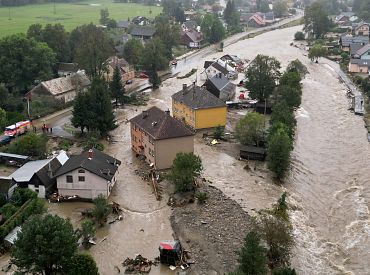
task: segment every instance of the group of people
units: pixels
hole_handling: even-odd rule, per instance
[[[45,133],[45,132],[48,133],[48,132],[52,133],[52,127],[50,127],[50,128],[45,125],[47,124],[43,124],[42,128],[42,132]]]

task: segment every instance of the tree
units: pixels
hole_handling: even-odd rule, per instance
[[[216,43],[222,41],[222,40],[225,36],[225,29],[222,24],[218,17],[214,16],[214,19],[211,28],[211,32],[209,42],[212,43]]]
[[[279,18],[280,18],[286,14],[288,10],[287,2],[283,0],[279,0],[273,3],[273,11],[275,16]]]
[[[250,98],[257,99],[261,102],[268,99],[276,85],[277,80],[279,79],[280,75],[279,68],[280,70],[280,64],[275,58],[263,55],[258,55],[250,64],[246,72],[246,79],[245,85],[250,91]]]
[[[97,76],[101,77],[106,70],[105,62],[114,52],[114,47],[113,42],[101,28],[99,28],[92,24],[80,26],[73,32],[71,45],[71,49],[76,51],[75,61],[84,69],[89,76],[93,77]]]
[[[174,15],[175,17],[177,22],[182,23],[186,21],[185,13],[184,12],[183,8],[182,8],[178,6],[175,8]]]
[[[158,75],[157,71],[153,68],[152,69],[148,71],[149,77],[149,82],[152,84],[154,89],[160,88],[159,87],[160,83],[161,85],[161,80],[159,76]]]
[[[85,248],[89,245],[89,240],[95,236],[96,231],[94,225],[94,224],[91,220],[87,219],[87,220],[82,221],[81,228],[79,231],[80,235],[82,238],[82,243]]]
[[[275,173],[278,179],[283,178],[289,166],[290,156],[291,146],[292,148],[291,140],[289,136],[284,127],[280,126],[271,134],[268,141],[267,152],[267,156],[268,166],[271,171]]]
[[[88,116],[89,120],[88,122],[91,129],[98,130],[103,137],[105,135],[116,127],[115,123],[115,119],[112,108],[111,100],[107,86],[106,82],[100,78],[93,78],[92,82],[88,96],[89,96],[89,111]]]
[[[299,59],[298,59],[291,61],[288,65],[286,71],[289,72],[298,72],[301,78],[304,78],[305,76],[308,72],[307,67],[304,65],[302,63]]]
[[[77,250],[77,239],[70,221],[50,214],[44,216],[38,215],[32,216],[24,223],[11,252],[12,261],[18,268],[19,272],[32,273],[41,273],[46,275],[60,273],[66,270],[66,266]]]
[[[0,131],[2,131],[7,125],[7,115],[5,110],[1,108],[0,109]]]
[[[173,162],[171,169],[167,176],[170,181],[175,184],[176,192],[185,192],[191,190],[193,186],[194,179],[199,176],[203,168],[202,163],[200,157],[192,153],[177,153],[176,157]]]
[[[300,80],[301,82],[301,77],[299,73],[294,71],[287,71],[280,77],[279,84],[282,86],[288,86],[292,88],[301,89],[301,85]]]
[[[327,14],[322,5],[322,4],[316,1],[311,4],[311,5],[306,7],[305,9],[304,20],[304,28],[303,28],[307,33],[311,34],[316,38],[321,38],[329,29],[330,25],[330,21]]]
[[[168,16],[164,15],[161,15],[157,16],[155,21],[156,35],[161,41],[165,49],[164,55],[169,59],[173,58],[172,48],[177,45],[180,39],[180,32],[179,25],[175,24],[171,24],[170,25]]]
[[[233,15],[236,11],[235,8],[235,4],[233,0],[229,0],[227,3],[223,13],[223,16],[225,20],[228,25],[231,25]]]
[[[223,127],[220,125],[218,125],[214,130],[213,135],[215,139],[221,139],[223,137],[224,133],[224,127]]]
[[[38,24],[34,24],[30,25],[27,31],[27,37],[29,38],[33,38],[39,42],[42,42],[43,40],[43,29],[42,25],[37,23]]]
[[[96,221],[100,226],[103,226],[105,224],[106,220],[109,215],[111,211],[111,209],[106,199],[103,195],[100,194],[98,197],[93,200],[94,204],[94,208],[93,209],[92,214]]]
[[[298,41],[305,40],[305,36],[303,32],[299,31],[295,33],[294,38],[294,39]]]
[[[86,127],[89,127],[89,114],[90,116],[89,107],[89,103],[90,105],[89,99],[89,95],[84,93],[78,93],[73,106],[72,117],[71,121],[73,126],[77,128],[78,126],[81,130],[82,135],[83,134]]]
[[[10,153],[25,155],[42,158],[45,158],[46,154],[46,148],[47,138],[46,136],[33,133],[29,133],[27,134],[22,136],[17,138],[17,139],[10,144],[7,151]]]
[[[121,75],[118,66],[116,66],[114,70],[112,81],[111,81],[109,86],[111,95],[115,100],[116,107],[117,105],[118,107],[118,103],[124,103],[124,89],[121,80]]]
[[[144,49],[143,45],[141,41],[136,39],[129,39],[125,44],[123,50],[123,55],[126,60],[131,64],[133,64],[138,65],[139,63],[144,50]]]
[[[256,11],[264,13],[266,13],[270,11],[269,4],[269,2],[265,0],[257,0],[256,3]]]
[[[297,108],[300,106],[301,102],[301,97],[302,93],[300,89],[301,88],[296,88],[285,85],[282,85],[278,87],[277,92],[280,98],[280,101],[286,102],[287,105],[291,108]]]
[[[42,33],[42,42],[44,42],[53,50],[56,55],[56,57],[57,61],[62,62],[67,62],[71,61],[71,54],[69,44],[69,35],[65,30],[63,25],[59,24],[51,25],[52,24],[47,24],[43,30]]]
[[[258,113],[248,113],[238,121],[235,128],[235,135],[239,142],[245,145],[259,146],[262,141],[263,143],[265,134],[264,129],[265,120],[264,116]]]
[[[269,214],[263,211],[257,218],[254,225],[254,230],[260,234],[262,240],[266,242],[268,248],[267,255],[269,260],[269,264],[270,268],[275,269],[273,268],[288,266],[290,261],[291,249],[294,244],[292,232],[290,224],[284,220]]]
[[[95,261],[91,255],[84,253],[77,253],[72,257],[68,266],[68,273],[66,274],[81,275],[99,275],[98,268]]]
[[[165,54],[166,51],[162,41],[158,38],[154,38],[146,43],[145,46],[142,56],[141,61],[141,63],[145,69],[150,71],[151,70],[157,71],[166,69],[168,66],[168,60]]]
[[[257,233],[253,231],[248,233],[244,240],[244,245],[239,253],[239,257],[238,261],[239,265],[238,269],[242,274],[247,275],[264,275],[268,273],[267,264],[266,250],[261,244],[260,238]]]
[[[272,109],[272,112],[270,120],[270,124],[273,125],[279,123],[281,123],[287,126],[288,132],[287,132],[290,138],[293,138],[294,134],[294,129],[296,124],[296,120],[292,111],[292,107],[289,106],[285,101],[281,101],[274,105]]]
[[[107,25],[109,21],[109,12],[107,8],[103,9],[101,9],[100,12],[100,19],[99,21],[101,25],[107,26]]]
[[[317,63],[319,58],[322,57],[326,56],[327,52],[327,49],[325,48],[320,44],[315,44],[314,46],[309,49],[309,53],[308,56],[311,60],[312,61],[316,60],[314,61]]]
[[[52,75],[52,68],[55,63],[55,55],[53,52],[45,43],[39,42],[32,38],[28,38],[22,34],[18,34],[16,35],[6,36],[0,40],[0,83],[4,83],[7,88],[11,90],[14,89],[27,90],[28,87],[33,84],[35,80],[40,80],[38,81],[49,79]]]

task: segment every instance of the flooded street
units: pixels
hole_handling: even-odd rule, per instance
[[[345,86],[339,82],[336,72],[337,64],[322,59],[318,64],[310,62],[303,51],[290,45],[294,35],[302,27],[295,27],[287,29],[277,30],[260,35],[252,39],[246,39],[225,47],[223,52],[205,52],[187,60],[180,61],[177,69],[182,76],[194,68],[198,68],[197,74],[182,80],[172,78],[165,81],[160,89],[152,92],[147,106],[136,107],[130,106],[118,111],[118,118],[119,127],[112,132],[113,143],[105,150],[111,155],[121,160],[117,184],[109,200],[119,203],[124,210],[124,220],[107,226],[99,230],[97,245],[90,249],[97,262],[101,274],[116,274],[115,265],[122,269],[121,264],[126,257],[133,257],[139,253],[148,258],[152,259],[158,255],[159,241],[172,239],[172,229],[168,218],[172,211],[166,204],[166,197],[157,202],[150,186],[134,172],[140,165],[131,150],[129,125],[126,121],[151,106],[155,105],[164,110],[171,109],[171,95],[181,89],[183,83],[190,84],[195,81],[200,82],[204,61],[218,58],[226,53],[238,55],[242,58],[251,60],[258,54],[273,56],[279,60],[284,68],[289,62],[297,58],[308,67],[309,74],[303,81],[303,96],[301,108],[296,112],[297,126],[295,145],[292,155],[291,171],[283,187],[275,185],[271,180],[271,176],[262,163],[257,171],[244,170],[245,162],[237,161],[237,154],[228,154],[217,147],[211,147],[206,145],[200,134],[196,136],[195,153],[201,156],[204,168],[203,176],[228,196],[236,201],[249,213],[262,208],[270,207],[285,189],[289,194],[289,201],[292,206],[291,215],[296,243],[292,264],[299,274],[369,274],[370,248],[369,206],[370,200],[370,150],[362,117],[356,116],[348,110],[348,103]],[[50,205],[50,212],[72,217],[77,222],[77,209],[84,208],[84,204]],[[174,274],[166,267],[153,267],[151,274]],[[228,124],[228,130],[232,130],[233,125]]]

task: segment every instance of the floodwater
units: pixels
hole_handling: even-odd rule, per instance
[[[165,198],[157,202],[150,186],[134,173],[139,163],[130,151],[130,140],[129,125],[126,121],[146,108],[155,105],[163,109],[171,108],[171,95],[181,89],[183,83],[199,82],[204,60],[210,60],[220,57],[226,53],[237,54],[244,59],[253,59],[258,53],[276,57],[284,67],[291,61],[298,58],[308,67],[309,74],[303,81],[303,99],[302,106],[296,113],[298,123],[290,173],[283,188],[271,182],[271,176],[263,167],[257,172],[244,170],[245,163],[238,161],[236,157],[221,151],[216,147],[210,147],[198,136],[195,143],[195,153],[201,156],[204,167],[203,175],[228,196],[234,199],[248,212],[271,206],[278,198],[283,191],[288,191],[296,245],[293,255],[292,264],[299,274],[369,274],[368,265],[370,258],[370,242],[369,212],[370,192],[369,188],[370,174],[369,146],[362,118],[351,113],[348,109],[345,86],[339,82],[335,71],[337,64],[321,59],[319,64],[310,62],[303,51],[290,45],[294,35],[301,27],[294,27],[265,33],[252,39],[242,40],[225,48],[224,53],[207,51],[179,63],[177,70],[183,75],[193,68],[198,68],[197,75],[181,80],[174,78],[166,80],[160,89],[153,91],[147,107],[125,107],[118,115],[119,127],[113,131],[113,142],[106,151],[122,161],[119,171],[118,181],[110,200],[118,202],[124,210],[124,220],[107,226],[98,232],[98,243],[91,250],[98,264],[101,274],[118,274],[115,265],[122,269],[121,264],[126,257],[132,257],[139,253],[148,258],[152,259],[158,255],[158,245],[161,240],[172,239],[172,230],[168,218],[171,213]],[[51,206],[51,212],[77,218],[77,210],[85,206],[78,204],[74,206]],[[155,267],[151,274],[172,274],[167,267]]]

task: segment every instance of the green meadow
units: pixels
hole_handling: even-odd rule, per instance
[[[59,23],[65,26],[66,30],[69,31],[73,29],[77,26],[89,23],[99,24],[100,10],[107,7],[111,18],[117,20],[127,20],[139,15],[153,18],[161,12],[162,7],[150,6],[145,6],[140,4],[126,3],[115,3],[111,0],[88,0],[77,3],[55,3],[55,14],[53,3],[22,6],[16,7],[0,7],[0,37],[22,32],[26,32],[29,26],[38,22],[43,25]]]

